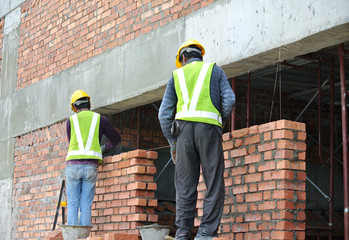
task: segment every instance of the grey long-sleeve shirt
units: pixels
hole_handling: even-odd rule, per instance
[[[235,95],[232,89],[222,68],[216,65],[214,65],[212,72],[210,83],[210,95],[212,102],[216,108],[221,114],[222,118],[223,126],[230,117],[232,111],[235,104]],[[158,116],[163,133],[172,147],[175,144],[176,140],[171,134],[171,125],[178,98],[177,97],[174,84],[174,79],[172,75],[167,85],[159,111]],[[197,58],[192,58],[188,63],[195,61],[202,61]]]

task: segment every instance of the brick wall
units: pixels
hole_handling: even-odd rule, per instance
[[[20,43],[18,61],[18,73],[17,90],[58,73],[116,46],[129,41],[181,17],[189,14],[198,9],[211,4],[215,0],[176,0],[118,1],[72,1],[28,0],[22,6],[22,16],[20,30]]]
[[[135,150],[130,152],[105,158],[103,166],[99,167],[98,179],[95,198],[92,208],[92,223],[94,226],[92,230],[94,235],[98,236],[108,232],[118,232],[123,233],[138,234],[137,226],[140,226],[157,222],[158,218],[154,211],[154,207],[157,206],[157,201],[155,198],[156,183],[154,183],[153,175],[156,171],[153,160],[157,159],[157,152],[141,150]]]
[[[53,221],[60,188],[62,172],[65,168],[65,159],[68,147],[65,125],[64,121],[32,132],[16,138],[15,146],[13,192],[13,239],[41,239],[52,227]],[[139,225],[135,222],[157,222],[153,207],[157,204],[154,193],[156,185],[153,181],[153,175],[156,171],[153,160],[157,158],[157,152],[148,152],[144,151],[135,151],[105,158],[105,164],[99,168],[99,173],[95,200],[93,206],[93,221],[94,227],[93,231],[97,234],[112,230],[130,233]],[[120,133],[124,139],[124,132],[129,133],[121,128]],[[119,219],[120,213],[124,216]],[[113,117],[117,119],[119,115]]]
[[[13,188],[13,207],[12,222],[13,230],[12,235],[13,239],[39,239],[45,235],[45,232],[52,228],[53,218],[60,188],[60,171],[65,168],[64,162],[68,145],[66,136],[64,123],[62,122],[46,128],[35,131],[16,138],[15,145],[14,167]]]
[[[285,120],[281,120],[234,131],[223,135],[223,143],[225,163],[225,184],[226,196],[221,227],[221,235],[230,239],[305,239],[305,203],[306,199],[305,186],[306,175],[305,170],[306,140],[305,124]],[[198,203],[199,209],[198,214],[202,217],[202,207],[205,189],[202,177],[198,188],[200,192]],[[197,226],[200,221],[199,217],[196,221]]]
[[[291,238],[304,239],[305,217],[305,136],[305,124],[282,120],[234,131],[223,135],[224,141],[226,199],[220,232],[222,236],[231,239],[287,239]],[[66,139],[64,121],[16,138],[14,165],[13,196],[13,238],[20,239],[39,239],[43,237],[51,230],[61,182],[60,176],[65,167],[64,161],[68,145]],[[153,177],[156,171],[153,160],[157,158],[157,153],[143,150],[137,150],[130,152],[104,158],[105,164],[99,168],[99,173],[92,214],[94,227],[92,231],[95,236],[108,232],[137,233],[137,226],[158,222],[158,217],[154,210],[157,204],[154,193],[156,188]],[[198,201],[199,217],[202,213],[203,198],[205,191],[202,179],[198,188],[200,192]],[[201,221],[197,218],[196,225]]]

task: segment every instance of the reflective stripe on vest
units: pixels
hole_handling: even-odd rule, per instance
[[[204,82],[206,76],[209,68],[211,64],[209,63],[204,63],[199,74],[193,93],[191,100],[190,101],[189,96],[185,78],[183,68],[179,68],[176,73],[177,73],[180,90],[181,91],[184,104],[183,103],[182,109],[177,112],[175,117],[176,119],[191,118],[193,117],[198,118],[207,118],[215,120],[221,127],[222,123],[222,119],[220,114],[218,113],[207,111],[200,111],[196,110],[197,105],[199,100],[199,98]]]
[[[78,142],[79,150],[72,150],[68,151],[67,159],[71,156],[77,156],[81,155],[92,156],[99,158],[102,158],[102,153],[90,150],[94,135],[97,126],[97,122],[99,115],[100,114],[94,113],[93,114],[92,121],[90,127],[88,137],[86,144],[86,146],[84,147],[81,133],[77,116],[77,114],[73,115],[72,118],[74,126],[77,142]]]

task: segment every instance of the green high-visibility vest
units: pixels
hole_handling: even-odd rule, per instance
[[[68,153],[67,156],[66,161],[72,160],[83,159],[97,159],[101,164],[102,160],[102,153],[99,141],[100,114],[89,111],[82,111],[70,117],[71,134]]]
[[[214,63],[206,63],[199,61],[194,61],[174,71],[173,73],[175,88],[178,99],[177,104],[177,112],[175,117],[176,119],[214,124],[222,127],[222,119],[220,113],[213,104],[210,95],[210,82]]]

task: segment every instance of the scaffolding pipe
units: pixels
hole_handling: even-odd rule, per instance
[[[333,240],[333,218],[334,196],[334,61],[335,60],[331,59],[330,64],[330,165],[330,191],[329,195],[330,199],[329,206],[329,227],[331,231],[330,230],[329,236],[329,240]]]
[[[235,114],[236,116],[235,112],[236,106],[235,107],[234,105],[233,111],[231,117],[231,131],[234,131],[235,129]],[[236,93],[236,79],[234,76],[232,79],[232,89],[234,93],[235,95]],[[236,103],[234,104],[236,105]]]
[[[299,119],[307,109],[316,97],[319,92],[318,90],[310,100],[308,103],[304,108],[299,115],[295,120],[297,122]],[[322,88],[326,85],[329,80],[328,78],[322,85],[321,88]]]
[[[343,175],[344,197],[344,239],[349,240],[349,210],[348,187],[348,139],[347,120],[347,116],[346,93],[345,71],[344,62],[344,45],[343,43],[339,45],[339,54],[340,70],[341,92],[341,103],[342,125],[342,130],[343,152]]]
[[[321,195],[323,195],[324,198],[329,201],[331,200],[329,196],[324,193],[314,182],[307,177],[306,176],[306,180],[308,180],[314,187],[315,188],[318,190]]]

